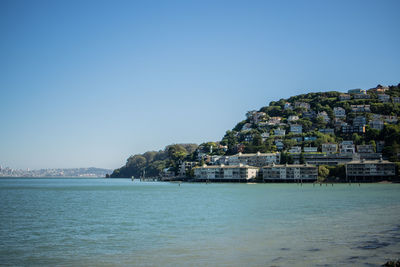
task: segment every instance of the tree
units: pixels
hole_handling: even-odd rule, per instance
[[[325,181],[329,174],[329,170],[326,166],[322,165],[321,164],[318,168],[318,180],[322,182],[323,181]]]
[[[294,162],[293,156],[292,155],[288,155],[287,159],[287,163],[289,164],[293,164]]]
[[[315,120],[315,126],[320,129],[323,128],[325,128],[326,124],[327,124],[322,116],[318,116]]]
[[[352,138],[352,139],[354,143],[354,144],[358,145],[361,144],[362,139],[363,138],[356,133],[353,133]]]
[[[376,142],[374,140],[370,140],[372,141],[369,141],[369,146],[370,144],[373,148],[374,152],[376,152]]]
[[[299,163],[301,164],[305,164],[305,160],[304,153],[302,153],[301,152],[300,157]]]
[[[261,135],[257,133],[257,135],[256,133],[253,137],[252,144],[254,146],[261,146],[262,144],[262,139]]]
[[[283,152],[281,152],[280,157],[280,163],[282,164],[286,164],[288,159],[287,153]]]

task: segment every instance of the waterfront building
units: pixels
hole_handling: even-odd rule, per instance
[[[239,153],[235,155],[230,156],[229,159],[229,165],[237,165],[241,164],[245,165],[262,167],[263,166],[274,163],[279,163],[280,161],[280,153],[262,153],[259,152],[255,153]]]
[[[346,170],[346,176],[351,179],[352,178],[356,178],[360,179],[361,178],[364,180],[369,181],[385,179],[389,177],[395,177],[395,163],[383,160],[355,160],[345,164]]]
[[[291,115],[288,117],[288,121],[290,122],[299,120],[299,117],[296,115]]]
[[[336,153],[337,153],[338,147],[339,146],[335,143],[326,143],[322,144],[322,152],[325,153],[329,154]]]
[[[198,167],[194,168],[194,173],[196,181],[200,181],[231,182],[247,181],[253,179],[255,179],[258,175],[259,168],[252,166],[248,166],[240,164],[235,166],[229,165],[230,166],[222,165],[217,165],[209,166],[203,165],[202,167]]]
[[[294,181],[299,180],[312,181],[316,181],[318,177],[318,170],[316,166],[312,165],[304,164],[305,165],[295,164],[291,165],[285,164],[287,165],[275,165],[265,166],[262,168],[263,180],[266,181]]]

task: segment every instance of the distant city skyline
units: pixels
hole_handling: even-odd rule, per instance
[[[400,23],[398,19],[399,1],[197,1],[10,1],[0,1],[0,30],[2,38],[0,45],[0,92],[2,102],[0,106],[0,166],[21,169],[97,167],[113,169],[124,165],[128,156],[151,150],[159,150],[172,143],[198,143],[220,140],[226,131],[245,118],[246,111],[259,108],[279,99],[310,92],[335,90],[344,92],[354,88],[368,89],[378,85],[392,85],[400,83],[400,48]]]

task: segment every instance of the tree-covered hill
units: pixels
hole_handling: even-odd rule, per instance
[[[313,148],[320,152],[323,143],[339,143],[343,141],[353,141],[355,145],[361,145],[368,144],[376,150],[382,152],[384,157],[392,161],[399,161],[400,155],[400,125],[398,119],[400,115],[400,84],[393,86],[386,87],[379,85],[368,90],[354,89],[346,93],[334,91],[303,94],[272,102],[256,111],[247,112],[246,119],[238,123],[232,130],[228,130],[220,142],[207,142],[199,145],[191,144],[176,144],[167,146],[164,150],[147,152],[129,157],[126,164],[112,173],[111,177],[121,177],[142,176],[144,171],[147,176],[159,176],[165,169],[177,173],[182,162],[187,161],[203,164],[207,157],[214,155],[230,155],[240,152],[248,153],[261,152],[273,152],[280,151],[284,154],[294,148]]]
[[[156,151],[149,151],[142,154],[137,154],[129,157],[124,167],[114,170],[110,177],[115,178],[140,177],[144,175],[153,177],[159,175],[164,169],[169,168],[173,171],[178,171],[178,165],[180,161],[187,160],[192,160],[195,155],[194,151],[195,152],[198,146],[195,144],[175,144],[167,146],[164,150]]]

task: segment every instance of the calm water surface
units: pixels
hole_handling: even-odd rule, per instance
[[[113,266],[118,265],[153,266],[379,266],[388,260],[400,257],[400,184],[375,184],[322,186],[287,184],[189,184],[163,183],[134,183],[127,179],[0,179],[0,265],[24,265]]]

